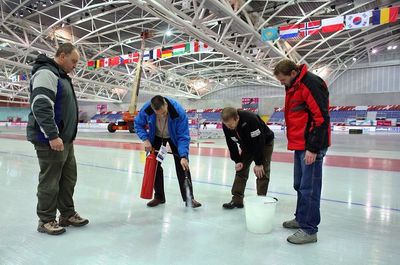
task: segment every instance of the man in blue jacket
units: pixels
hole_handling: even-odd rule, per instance
[[[189,160],[188,162],[190,138],[188,120],[186,113],[182,106],[175,100],[157,95],[144,105],[135,119],[135,129],[140,139],[144,142],[145,150],[150,152],[153,147],[156,150],[160,150],[161,146],[166,146],[167,141],[174,155],[175,166],[181,192],[182,198],[186,203],[186,206],[190,206],[194,208],[202,206],[200,203],[194,200],[192,187],[190,184],[190,194],[191,202],[186,202],[185,180],[185,170],[191,183],[191,178],[189,168]],[[163,170],[159,161],[158,163],[154,187],[155,192],[154,199],[147,204],[150,208],[166,202],[165,198],[163,176]],[[147,125],[150,130],[145,130]]]

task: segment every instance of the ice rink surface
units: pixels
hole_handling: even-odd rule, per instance
[[[254,234],[246,230],[245,209],[223,210],[222,204],[231,200],[230,191],[234,176],[234,164],[231,160],[223,139],[206,139],[192,144],[190,160],[195,198],[204,205],[198,209],[185,208],[180,195],[172,156],[167,157],[164,163],[166,204],[151,208],[146,206],[147,201],[139,198],[144,165],[144,154],[142,146],[136,135],[125,132],[110,133],[89,131],[79,132],[75,145],[75,153],[78,165],[78,181],[74,196],[76,209],[80,215],[90,220],[89,225],[79,228],[67,228],[67,232],[58,236],[51,236],[37,232],[36,195],[39,167],[33,146],[25,140],[25,130],[1,127],[0,132],[0,265],[81,264],[106,264],[181,265],[214,264],[245,265],[249,264],[284,265],[374,264],[391,265],[400,265],[400,135],[383,133],[356,135],[337,133],[332,134],[332,145],[325,160],[321,206],[321,220],[317,243],[298,246],[287,243],[286,238],[295,231],[282,228],[282,222],[293,218],[296,196],[293,186],[293,153],[286,150],[286,141],[284,133],[277,133],[275,143],[268,195],[278,198],[272,233],[266,234]],[[255,195],[255,176],[251,173],[247,184],[246,195]]]

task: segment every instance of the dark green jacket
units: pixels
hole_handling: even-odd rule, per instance
[[[27,139],[34,144],[48,144],[50,140],[60,137],[65,143],[70,143],[76,138],[78,119],[78,106],[71,79],[58,65],[55,61],[42,54],[37,57],[33,68],[30,83],[30,105],[31,111],[28,117],[27,134]]]

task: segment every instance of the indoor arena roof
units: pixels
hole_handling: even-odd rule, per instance
[[[327,34],[322,33],[282,40],[262,42],[260,30],[267,27],[277,27],[359,13],[370,10],[400,5],[400,1],[368,0],[309,1],[295,0],[289,1],[245,0],[67,0],[1,0],[0,50],[0,95],[8,96],[8,101],[27,100],[28,75],[34,59],[40,52],[53,56],[59,43],[71,42],[77,46],[82,56],[73,78],[78,100],[121,102],[131,89],[135,75],[136,63],[121,64],[117,66],[88,69],[87,62],[136,52],[141,49],[141,32],[148,30],[150,37],[143,42],[146,50],[188,43],[197,40],[213,48],[201,52],[183,53],[179,55],[144,62],[140,93],[162,93],[167,95],[194,98],[200,98],[215,91],[236,85],[262,85],[266,87],[279,86],[272,74],[273,65],[283,58],[289,58],[301,63],[307,63],[311,69],[318,72],[327,79],[332,79],[359,62],[369,60],[373,51],[399,42],[400,25],[398,21],[359,29],[343,30]]]

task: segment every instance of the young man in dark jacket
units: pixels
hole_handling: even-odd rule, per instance
[[[254,172],[257,178],[256,182],[257,186],[257,195],[266,196],[270,179],[270,165],[274,142],[274,134],[259,116],[249,111],[238,110],[232,107],[228,107],[223,109],[221,116],[223,124],[223,130],[225,135],[231,158],[235,163],[236,174],[232,189],[232,200],[228,203],[223,204],[224,209],[243,208],[243,204],[244,192],[249,174],[250,165],[254,161],[255,163]],[[241,150],[239,152],[238,144]]]
[[[285,120],[287,129],[288,149],[294,151],[294,188],[297,192],[297,204],[295,214],[295,219],[283,223],[283,227],[291,229],[298,229],[297,232],[287,238],[287,241],[294,244],[312,243],[317,241],[318,224],[320,223],[320,201],[322,182],[322,169],[323,159],[330,144],[329,92],[325,82],[319,77],[308,71],[306,65],[296,65],[293,61],[287,60],[282,60],[275,67],[274,74],[279,81],[284,85],[286,90],[285,105]]]
[[[39,220],[38,231],[53,235],[64,233],[65,229],[61,226],[85,226],[89,221],[79,216],[75,209],[73,199],[74,188],[77,180],[77,172],[73,144],[77,132],[78,116],[78,105],[69,73],[74,70],[79,59],[79,52],[72,44],[66,43],[59,47],[53,60],[42,54],[38,56],[33,67],[30,85],[30,104],[31,112],[28,117],[27,134],[28,140],[33,143],[38,157],[40,169],[37,193],[38,200],[37,213]],[[56,220],[57,208],[60,212],[59,225]]]
[[[135,120],[134,124],[137,135],[144,143],[145,150],[149,151],[153,148],[158,151],[163,144],[164,147],[168,143],[174,156],[175,166],[177,176],[180,188],[182,199],[186,202],[186,206],[190,206],[194,208],[200,207],[202,205],[194,199],[193,194],[192,186],[190,186],[190,194],[191,202],[186,201],[186,192],[184,184],[186,170],[190,183],[191,177],[189,169],[189,151],[190,139],[188,118],[184,109],[178,102],[170,98],[157,95],[148,102],[144,104]],[[154,187],[155,192],[154,199],[147,204],[150,208],[165,203],[165,199],[163,175],[163,170],[159,161],[158,163]]]

